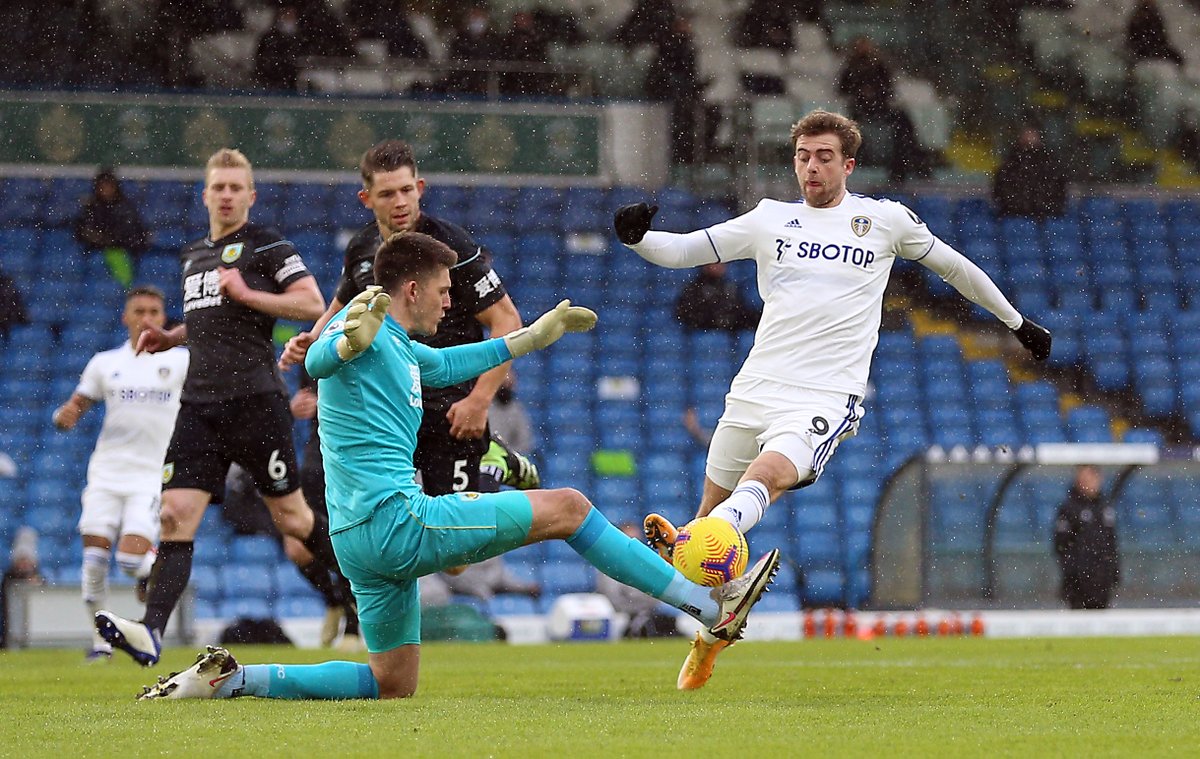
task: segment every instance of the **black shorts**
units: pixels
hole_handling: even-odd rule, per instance
[[[219,500],[224,492],[226,476],[231,462],[236,462],[249,474],[258,492],[265,497],[278,497],[292,493],[300,487],[300,480],[292,433],[293,422],[286,397],[280,393],[269,392],[219,401],[198,403],[182,402],[173,435],[166,454],[163,475],[163,490],[188,488],[204,490]]]
[[[421,472],[422,489],[429,495],[443,495],[455,492],[471,491],[478,492],[480,488],[480,461],[488,448],[489,434],[486,429],[483,438],[459,440],[451,436],[449,422],[446,417],[449,404],[435,406],[426,406],[417,439],[417,446],[414,456],[414,467]]]

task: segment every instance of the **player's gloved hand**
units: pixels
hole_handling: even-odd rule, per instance
[[[531,324],[504,336],[505,342],[514,358],[545,348],[555,342],[567,332],[584,332],[590,330],[596,325],[598,317],[595,312],[584,307],[571,306],[569,300],[563,300],[553,309],[545,313]]]
[[[1051,353],[1052,336],[1048,329],[1024,317],[1022,324],[1017,328],[1012,330],[1020,343],[1032,356],[1036,361],[1045,361]]]
[[[338,355],[344,361],[352,360],[369,348],[381,326],[390,304],[390,296],[382,291],[380,286],[374,285],[367,288],[352,299],[346,316],[342,335],[335,344]]]
[[[614,214],[614,229],[619,240],[623,243],[629,245],[639,243],[650,228],[652,220],[658,209],[657,205],[649,206],[645,203],[638,203],[620,207]]]

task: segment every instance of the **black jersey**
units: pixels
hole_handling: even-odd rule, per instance
[[[219,291],[219,268],[237,268],[251,289],[281,294],[288,286],[311,274],[293,245],[273,229],[248,224],[216,242],[205,238],[188,244],[181,252],[184,315],[191,360],[181,399],[193,402],[209,402],[271,391],[287,392],[276,366],[273,334],[276,318],[225,297]]]
[[[499,277],[490,265],[490,256],[459,226],[422,212],[413,231],[428,235],[447,245],[457,253],[459,262],[450,270],[451,280],[450,305],[433,336],[414,336],[417,340],[433,347],[446,347],[477,342],[484,338],[484,328],[475,315],[505,298],[506,291]],[[342,273],[335,297],[344,304],[374,283],[373,266],[376,252],[383,241],[377,224],[372,223],[358,232],[347,245]],[[449,388],[423,388],[423,396],[427,404],[450,403],[468,395],[475,381],[472,380]]]

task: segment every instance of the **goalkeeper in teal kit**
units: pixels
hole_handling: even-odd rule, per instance
[[[425,495],[415,481],[412,457],[422,413],[421,386],[453,385],[556,341],[566,332],[588,331],[596,324],[596,314],[564,301],[528,326],[500,338],[437,350],[409,339],[411,334],[433,334],[449,302],[450,272],[457,255],[443,244],[421,233],[399,233],[383,242],[375,258],[375,286],[360,294],[333,319],[307,354],[306,368],[319,382],[319,415],[332,540],[340,566],[353,588],[370,663],[334,661],[315,665],[240,665],[226,649],[210,646],[191,667],[144,690],[141,699],[253,696],[292,699],[392,698],[413,696],[418,684],[420,613],[417,578],[451,567],[480,561],[530,543],[561,538],[601,572],[670,604],[701,621],[709,635],[732,642],[741,636],[749,609],[766,590],[778,566],[778,551],[770,551],[740,578],[713,589],[688,582],[650,548],[617,530],[578,490],[566,489]]]

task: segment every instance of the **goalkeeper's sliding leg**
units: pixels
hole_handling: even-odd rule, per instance
[[[140,698],[219,698],[245,696],[288,699],[408,698],[417,691],[420,650],[420,609],[416,578],[448,567],[481,561],[524,545],[555,539],[565,540],[580,556],[607,575],[680,609],[703,623],[702,638],[727,644],[741,637],[750,609],[767,589],[778,568],[779,551],[771,550],[740,578],[713,589],[690,582],[641,542],[623,534],[576,489],[555,489],[480,494],[458,493],[435,497],[399,493],[384,502],[369,519],[332,536],[342,571],[354,586],[362,634],[369,652],[369,663],[331,662],[315,665],[241,665],[226,649],[211,647],[191,667],[146,689]]]

